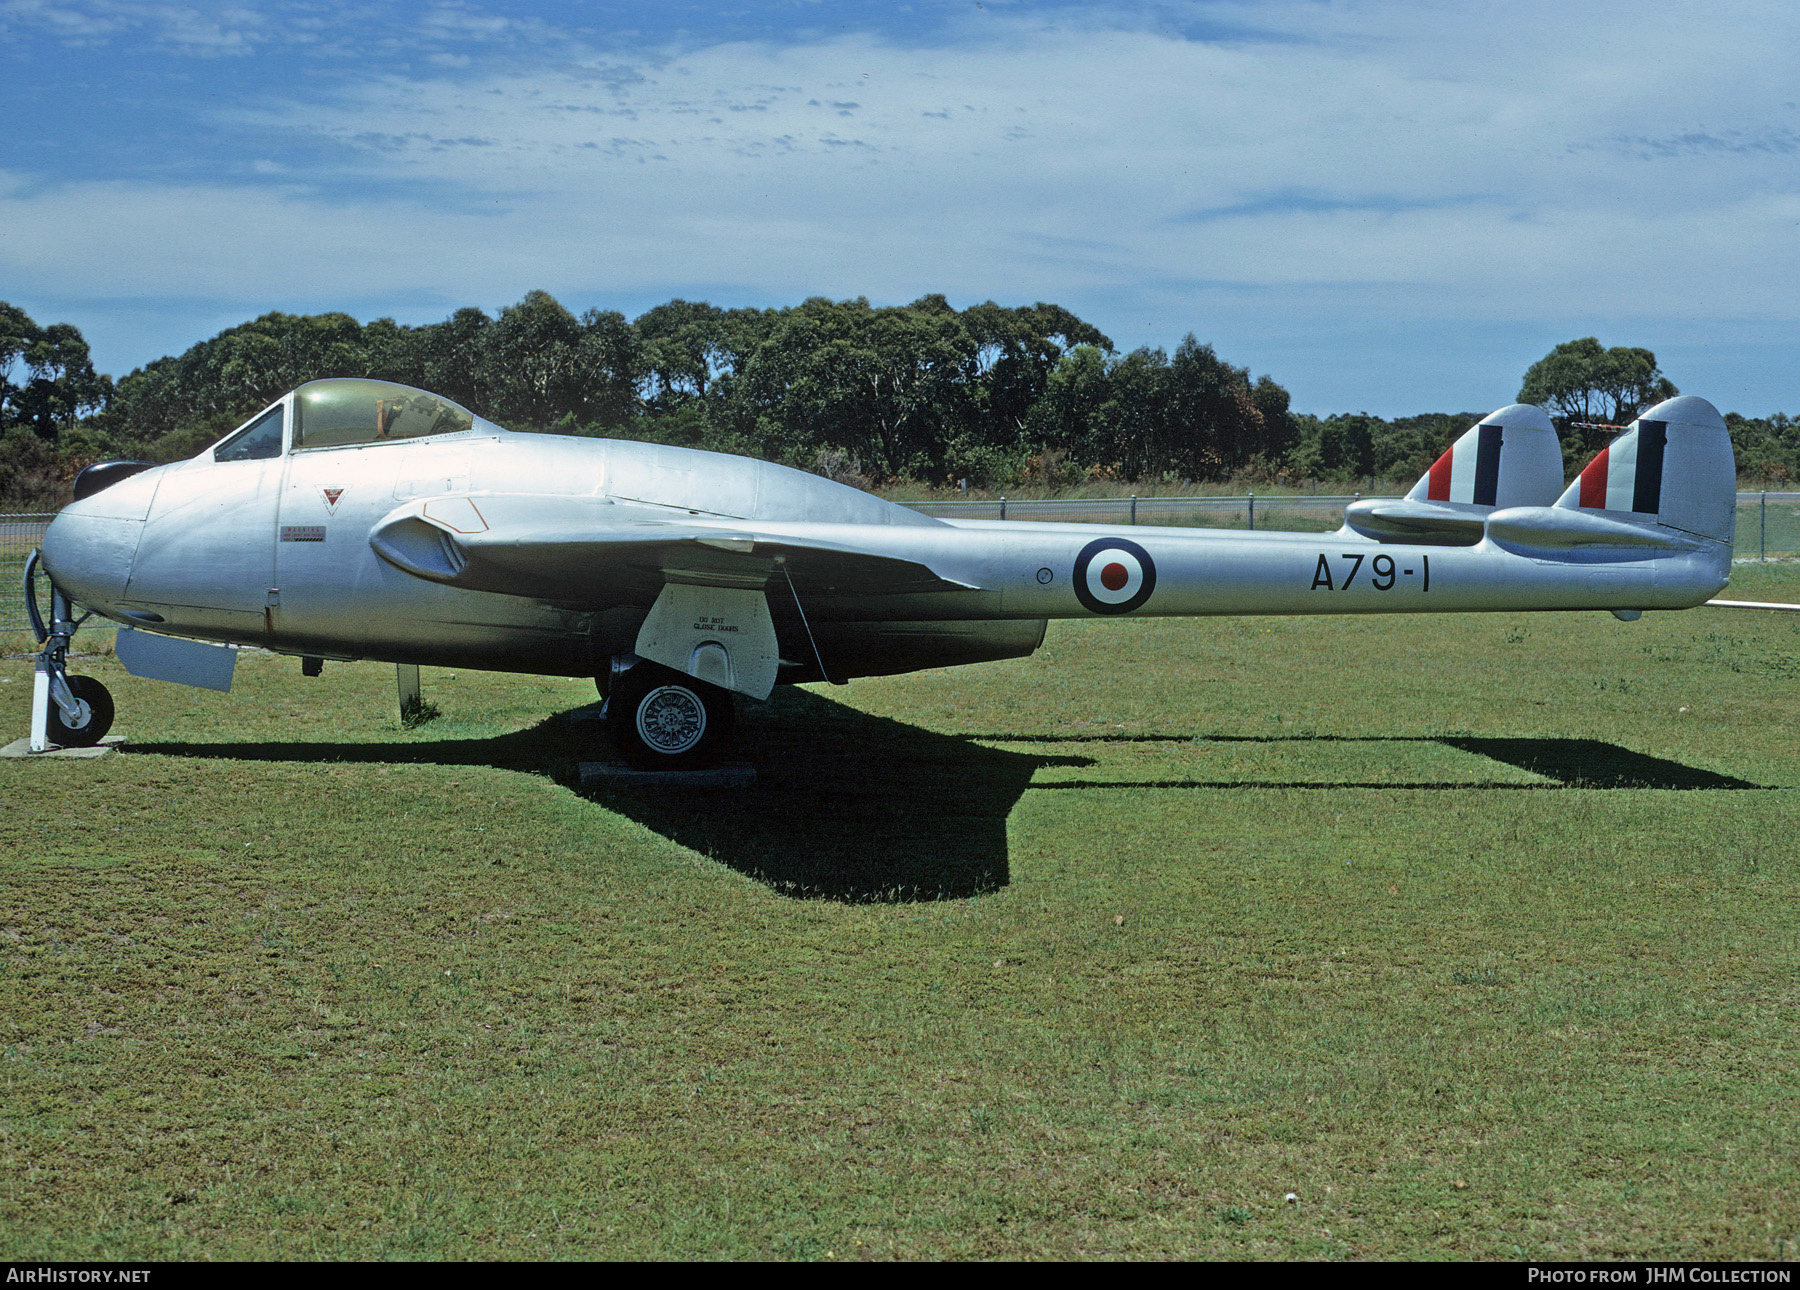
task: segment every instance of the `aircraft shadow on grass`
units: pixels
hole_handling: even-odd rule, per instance
[[[1025,736],[971,734],[963,738],[1019,744],[1192,743],[1434,743],[1471,753],[1545,777],[1549,784],[1488,780],[1421,781],[1225,780],[1104,781],[1071,779],[1031,786],[1037,789],[1132,787],[1219,789],[1271,788],[1320,789],[1354,788],[1455,790],[1651,789],[1672,790],[1753,790],[1765,787],[1734,777],[1635,752],[1621,746],[1597,740],[1570,738],[1511,738],[1452,736],[1357,736],[1323,735],[1254,736],[1166,734]]]
[[[1483,781],[1412,782],[1129,780],[1069,779],[1033,784],[1041,767],[1094,767],[1096,759],[1075,751],[1083,745],[1195,742],[1194,734],[944,734],[864,713],[807,690],[784,686],[768,703],[745,711],[739,732],[740,753],[757,767],[758,782],[750,789],[648,788],[629,784],[579,790],[578,762],[611,756],[603,729],[565,712],[523,732],[483,739],[435,740],[423,735],[377,743],[279,742],[193,743],[169,741],[132,744],[132,753],[290,762],[479,765],[543,775],[646,827],[789,896],[855,902],[951,899],[994,891],[1009,883],[1007,820],[1026,790],[1340,788],[1475,790],[1618,789],[1741,790],[1760,786],[1595,740],[1360,736],[1200,736],[1205,743],[1380,742],[1440,743],[1544,776],[1550,783]],[[1069,752],[1016,752],[1022,746],[1068,748]]]
[[[1092,766],[1091,756],[1011,752],[862,712],[796,687],[781,687],[767,703],[745,708],[739,719],[738,754],[758,769],[751,789],[616,787],[581,790],[578,764],[613,757],[611,743],[602,726],[563,712],[526,731],[484,739],[431,740],[426,732],[379,743],[281,742],[133,742],[129,753],[287,762],[480,765],[544,775],[690,849],[791,896],[856,902],[955,899],[997,890],[1008,883],[1007,818],[1041,766]]]

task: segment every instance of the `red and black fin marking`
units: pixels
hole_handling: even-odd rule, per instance
[[[1622,436],[1594,458],[1580,474],[1578,503],[1581,508],[1621,511],[1655,515],[1660,511],[1667,435],[1667,422],[1640,420],[1632,431]]]
[[[1495,506],[1499,479],[1503,432],[1503,426],[1480,424],[1463,435],[1437,459],[1428,472],[1426,500],[1436,502],[1459,502],[1485,506]]]

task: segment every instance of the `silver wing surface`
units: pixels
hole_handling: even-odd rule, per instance
[[[760,526],[753,522],[620,502],[608,498],[507,494],[470,494],[419,499],[397,508],[372,528],[369,543],[382,559],[414,576],[455,587],[537,599],[577,608],[600,608],[655,592],[668,581],[757,590],[782,571],[805,593],[830,595],[881,596],[979,589],[972,584],[942,576],[923,563],[857,549],[840,538],[806,534],[803,525]]]

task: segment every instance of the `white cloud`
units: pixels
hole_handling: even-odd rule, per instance
[[[46,32],[64,43],[80,46],[103,40],[119,30],[122,24],[117,18],[81,5],[48,3],[43,0],[0,0],[0,28],[33,29]]]
[[[580,302],[670,294],[699,282],[771,302],[817,293],[902,300],[932,289],[963,299],[1107,301],[1166,344],[1184,331],[1266,333],[1286,315],[1307,328],[1475,318],[1571,334],[1594,318],[1764,319],[1794,323],[1800,195],[1800,113],[1788,99],[1797,21],[1786,9],[1749,4],[1645,14],[1640,7],[1505,6],[1487,10],[1394,4],[1209,7],[1206,17],[1281,37],[1208,42],[1045,16],[994,16],[928,48],[855,35],[800,44],[729,44],[660,53],[575,48],[553,69],[391,72],[329,99],[244,110],[221,124],[267,141],[271,131],[339,158],[328,172],[283,158],[281,176],[254,187],[138,182],[0,186],[0,274],[68,298],[210,294],[248,301],[437,296],[494,303],[540,284]],[[446,7],[431,22],[456,31],[503,20]]]
[[[44,0],[0,0],[0,29],[7,27],[41,32],[62,43],[77,46],[92,46],[122,35],[143,36],[170,52],[203,57],[247,54],[269,34],[269,22],[261,12],[248,6],[199,6],[140,0],[67,0],[63,3],[49,3]]]

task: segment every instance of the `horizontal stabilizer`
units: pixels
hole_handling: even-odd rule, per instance
[[[803,592],[841,595],[892,595],[971,590],[970,584],[942,577],[922,563],[872,553],[815,536],[759,532],[740,521],[669,520],[667,511],[623,505],[601,498],[524,495],[472,495],[420,499],[401,507],[377,524],[369,540],[381,558],[414,576],[457,587],[589,607],[617,599],[622,575],[638,574],[649,588],[668,581],[757,589],[784,572]]]
[[[1346,510],[1346,523],[1357,532],[1380,541],[1443,545],[1473,545],[1480,541],[1485,527],[1484,515],[1465,509],[1406,499],[1379,498],[1352,503]]]
[[[1590,513],[1547,506],[1513,508],[1494,513],[1487,522],[1488,535],[1503,546],[1528,548],[1551,552],[1569,551],[1579,547],[1603,547],[1669,549],[1693,549],[1697,544],[1678,533]]]

